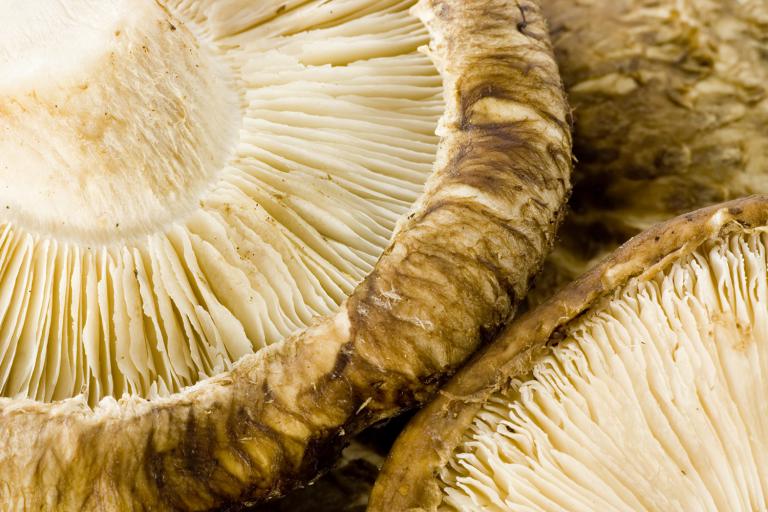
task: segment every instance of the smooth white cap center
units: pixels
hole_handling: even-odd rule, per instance
[[[53,1],[3,0],[0,5],[3,29],[0,33],[0,212],[29,229],[75,240],[100,242],[148,233],[195,207],[197,199],[224,164],[236,137],[239,124],[238,99],[229,84],[226,70],[213,59],[210,49],[201,45],[191,31],[152,0],[85,0]]]

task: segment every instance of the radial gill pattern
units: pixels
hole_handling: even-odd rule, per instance
[[[767,234],[763,233],[740,234],[708,245],[649,282],[634,282],[569,327],[567,337],[535,364],[532,373],[496,395],[483,406],[443,475],[446,509],[465,511],[680,511],[763,510],[768,500],[768,332]]]
[[[431,172],[437,146],[436,126],[443,109],[441,80],[432,62],[417,49],[428,42],[427,30],[407,12],[412,1],[326,0],[276,2],[265,1],[167,1],[171,31],[188,30],[230,76],[222,78],[239,96],[239,128],[227,156],[188,210],[155,229],[99,243],[37,230],[21,221],[6,220],[0,240],[0,381],[3,396],[23,396],[49,401],[84,393],[92,404],[105,396],[168,394],[229,367],[238,358],[275,342],[311,322],[314,316],[331,313],[373,266],[392,235],[398,219],[410,209]],[[129,176],[135,169],[128,163],[120,172]]]

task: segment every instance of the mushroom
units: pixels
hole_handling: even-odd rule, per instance
[[[570,136],[564,95],[537,4],[527,1],[423,1],[410,13],[411,1],[333,0],[285,1],[7,0],[0,3],[0,320],[0,500],[8,510],[205,510],[231,502],[267,500],[313,479],[332,462],[349,437],[372,423],[421,403],[510,314],[551,244],[569,186]]]
[[[768,494],[768,409],[764,397],[768,389],[768,196],[754,196],[693,212],[654,227],[631,240],[593,270],[511,324],[487,350],[462,369],[401,434],[374,487],[369,511],[408,510],[569,510],[763,510]]]
[[[574,151],[577,161],[571,207],[557,247],[549,259],[530,301],[541,302],[555,288],[572,280],[633,235],[655,223],[694,209],[756,193],[768,193],[768,66],[765,57],[768,47],[764,36],[768,28],[768,3],[762,0],[592,0],[586,1],[544,0],[541,7],[550,23],[555,53],[575,116]]]

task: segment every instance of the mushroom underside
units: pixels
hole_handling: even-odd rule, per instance
[[[83,394],[92,406],[103,398],[129,395],[151,398],[168,395],[230,368],[235,361],[274,343],[332,313],[370,271],[394,234],[398,220],[409,212],[431,174],[438,145],[437,123],[444,110],[441,78],[430,58],[418,49],[430,41],[426,27],[408,12],[410,1],[265,2],[256,7],[249,2],[82,2],[67,6],[57,1],[41,11],[27,2],[3,2],[0,15],[12,27],[0,37],[0,134],[0,243],[0,394],[51,402]],[[51,63],[53,47],[62,57]]]
[[[567,325],[561,339],[538,351],[530,373],[515,376],[506,386],[489,397],[475,415],[461,442],[440,474],[444,509],[449,510],[741,510],[756,510],[765,505],[768,491],[768,409],[763,398],[768,391],[768,233],[758,228],[710,241],[651,279],[635,279]]]

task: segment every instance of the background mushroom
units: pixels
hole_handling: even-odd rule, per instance
[[[562,88],[537,5],[532,2],[423,2],[409,15],[412,2],[356,0],[283,2],[114,0],[26,1],[0,2],[0,215],[0,450],[0,500],[10,508],[72,510],[207,509],[232,501],[264,501],[312,479],[332,462],[350,434],[419,403],[509,316],[551,244],[569,186],[570,134]]]
[[[768,416],[763,398],[768,388],[768,196],[756,196],[691,213],[657,226],[637,236],[593,270],[514,322],[490,348],[466,366],[408,426],[394,447],[374,489],[369,510],[756,510],[764,507],[768,485]]]
[[[768,69],[767,58],[768,4],[762,0],[589,0],[585,1],[545,0],[541,4],[550,26],[557,59],[574,113],[574,153],[578,161],[569,213],[559,241],[528,300],[534,304],[547,298],[553,289],[572,280],[633,235],[652,224],[707,205],[755,193],[768,193]]]

